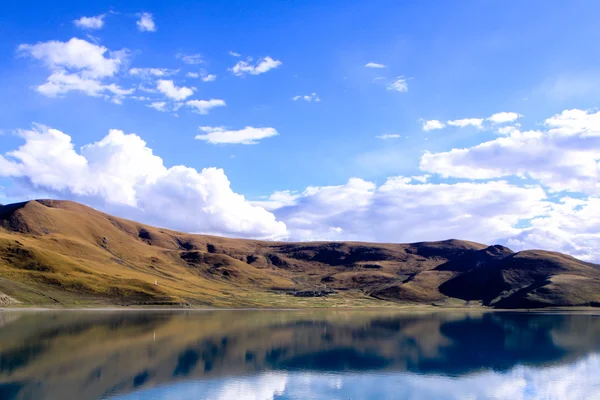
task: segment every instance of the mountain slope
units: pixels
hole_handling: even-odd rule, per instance
[[[227,307],[236,306],[280,307],[293,306],[368,306],[422,303],[455,306],[474,304],[506,308],[557,306],[600,306],[600,267],[557,253],[538,251],[513,252],[508,248],[455,240],[406,244],[383,244],[348,242],[289,243],[248,240],[189,234],[153,227],[111,216],[74,202],[49,200],[37,200],[0,207],[0,295],[6,304],[19,302],[23,305],[182,305]]]

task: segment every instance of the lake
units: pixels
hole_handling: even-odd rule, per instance
[[[600,399],[600,317],[595,315],[537,314],[497,312],[493,313],[402,313],[390,311],[347,311],[341,310],[279,311],[14,311],[0,313],[0,400],[87,399],[139,400],[206,399],[264,400],[269,399],[539,399]]]

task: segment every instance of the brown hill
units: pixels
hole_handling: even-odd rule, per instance
[[[543,251],[526,251],[514,253],[508,248],[455,240],[406,244],[383,244],[348,242],[325,242],[299,243],[258,241],[189,234],[153,227],[111,216],[74,202],[49,200],[37,200],[0,207],[0,300],[3,304],[76,306],[81,305],[182,305],[228,307],[239,306],[252,307],[361,306],[431,304],[448,306],[481,305],[504,308],[525,308],[549,306],[600,306],[600,266],[584,262],[562,254]]]

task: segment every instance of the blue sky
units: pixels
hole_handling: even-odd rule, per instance
[[[269,372],[257,375],[181,382],[142,390],[129,394],[113,397],[114,400],[212,399],[267,400],[333,399],[340,400],[394,399],[401,398],[418,400],[431,399],[495,399],[538,400],[598,398],[597,389],[600,382],[596,371],[600,364],[598,356],[593,354],[572,363],[541,368],[519,365],[506,372],[489,370],[458,377],[439,375],[422,375],[402,372],[370,373],[343,373],[337,374],[302,372]]]
[[[0,16],[0,131],[0,203],[42,196],[73,199],[122,216],[177,229],[237,236],[282,238],[290,240],[343,239],[390,241],[436,240],[451,237],[508,244],[516,248],[539,247],[564,251],[588,259],[600,259],[599,222],[593,218],[598,194],[600,54],[595,49],[600,36],[595,17],[600,10],[598,2],[518,1],[232,2],[89,2],[7,2]],[[215,137],[238,143],[218,143],[194,138],[212,132]],[[94,144],[80,163],[68,164],[87,145]],[[269,135],[250,144],[238,138],[248,134]],[[198,109],[192,101],[213,101],[213,107]],[[142,68],[162,69],[162,76],[141,73]],[[101,144],[112,128],[123,132]],[[489,117],[511,112],[500,123]],[[215,176],[201,171],[212,166],[219,169]],[[180,164],[196,172],[170,170]],[[10,153],[31,142],[17,155]],[[165,207],[175,211],[158,216]],[[162,161],[147,157],[150,150]]]

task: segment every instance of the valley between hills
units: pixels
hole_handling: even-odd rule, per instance
[[[497,309],[526,309],[550,307],[600,307],[600,265],[586,262],[555,252],[536,250],[514,252],[506,247],[458,240],[404,244],[344,242],[276,242],[228,238],[184,233],[149,226],[109,215],[72,201],[34,200],[0,207],[0,306],[5,307],[211,307],[220,308],[243,307],[271,308],[336,307],[405,307],[432,306],[452,308],[467,307],[483,307]]]

